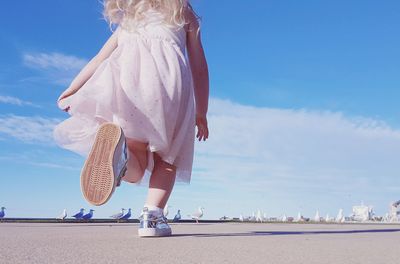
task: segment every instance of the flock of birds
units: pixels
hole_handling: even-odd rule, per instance
[[[93,212],[96,211],[91,208],[89,212],[85,214],[85,210],[86,209],[82,208],[78,212],[71,216],[78,220],[89,220],[93,218]],[[131,208],[129,208],[127,213],[125,213],[126,209],[122,207],[120,212],[110,216],[110,218],[112,218],[118,220],[127,220],[131,218],[132,216],[132,212]],[[203,207],[199,207],[197,212],[195,212],[187,216],[194,220],[198,223],[198,220],[200,220],[204,214],[204,209]],[[181,210],[180,211],[179,209],[172,220],[173,222],[177,222],[181,220],[182,218],[181,214]],[[57,219],[62,220],[66,219],[68,216],[67,211],[65,208],[62,213]],[[164,209],[164,215],[166,218],[169,214],[169,208],[172,206],[167,205]],[[4,215],[4,211],[3,209],[3,213]],[[0,216],[1,218],[1,213]]]
[[[313,219],[307,218],[305,217],[299,212],[296,218],[294,217],[289,217],[285,214],[278,218],[276,217],[268,217],[266,213],[259,210],[257,212],[253,212],[251,216],[245,217],[242,215],[239,216],[239,221],[262,222],[270,221],[293,222],[307,222],[311,220],[311,221],[318,222],[333,222],[342,223],[346,221],[346,217],[344,216],[343,209],[340,209],[336,217],[332,217],[327,214],[325,218],[320,216],[320,212],[317,210],[315,215]],[[231,219],[225,216],[220,219],[226,220]]]
[[[291,217],[287,217],[285,213],[279,218],[267,217],[266,213],[259,210],[257,212],[253,212],[252,216],[245,217],[242,215],[240,215],[238,220],[243,222],[244,221],[260,222],[271,221],[294,222],[309,221],[310,219],[302,216],[301,213],[298,213],[297,218]],[[317,211],[315,216],[313,220],[316,222],[345,222],[345,217],[342,209],[340,209],[336,218],[332,217],[328,215],[324,218],[320,216],[319,211]],[[85,209],[81,208],[78,212],[70,217],[80,220],[88,220],[92,219],[94,215],[93,212],[96,210],[90,209],[88,213],[85,213]],[[132,216],[132,211],[130,207],[125,214],[126,209],[122,207],[120,212],[110,216],[112,218],[118,220],[129,220]],[[203,217],[204,213],[204,208],[200,206],[197,211],[187,216],[191,219],[196,221],[196,224]],[[179,222],[182,218],[181,211],[179,209],[172,220],[174,222]],[[68,217],[67,211],[68,210],[64,209],[61,215],[56,218],[62,221]],[[0,219],[5,218],[5,207],[0,207]],[[169,209],[171,206],[167,205],[164,209],[164,215],[166,218],[169,214]],[[222,220],[231,220],[231,218],[225,216],[220,218]]]
[[[241,214],[238,218],[232,218],[225,216],[221,217],[220,220],[238,220],[242,222],[269,222],[273,221],[290,222],[306,222],[310,221],[317,222],[333,222],[342,223],[348,221],[348,217],[346,218],[343,212],[343,209],[340,209],[336,217],[332,217],[327,214],[326,217],[321,217],[318,209],[313,219],[307,218],[305,217],[299,212],[296,218],[288,216],[284,214],[280,217],[268,217],[266,213],[259,210],[257,212],[253,212],[251,216],[246,217]],[[80,220],[89,220],[93,218],[95,209],[90,209],[88,213],[85,213],[85,209],[81,208],[78,212],[70,217]],[[132,216],[132,211],[130,207],[125,214],[126,209],[122,207],[120,212],[109,217],[117,220],[129,220]],[[191,214],[187,215],[190,219],[197,221],[196,223],[203,217],[204,213],[204,208],[200,206],[197,211]],[[182,219],[181,210],[177,210],[177,212],[172,219],[173,222],[178,222]],[[67,211],[68,210],[64,209],[61,215],[55,219],[61,220],[65,220],[68,216]],[[4,206],[0,208],[0,220],[5,218],[6,215],[5,210],[6,208]],[[167,205],[164,209],[164,215],[166,218],[169,214],[169,209],[171,206]]]

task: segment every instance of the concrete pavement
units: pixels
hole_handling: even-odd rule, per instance
[[[198,224],[186,223],[172,224],[174,236],[166,238],[138,238],[137,233],[137,224],[128,223],[84,224],[63,223],[57,224],[31,223],[0,223],[0,263],[58,263],[186,263],[275,263],[279,264],[294,263],[339,263],[343,264],[360,263],[373,263],[400,264],[400,225],[296,224],[227,223],[202,223]]]

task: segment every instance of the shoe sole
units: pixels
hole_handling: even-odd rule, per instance
[[[81,190],[85,199],[90,203],[96,206],[99,206],[106,203],[110,198],[119,182],[116,185],[116,180],[113,169],[113,162],[114,154],[117,148],[118,144],[122,143],[123,130],[120,127],[112,123],[107,122],[102,124],[98,129],[93,145],[81,171]]]
[[[140,228],[142,229],[138,229],[138,233],[139,237],[156,237],[171,236],[172,232],[171,233],[171,229],[166,230],[162,230],[154,228]]]

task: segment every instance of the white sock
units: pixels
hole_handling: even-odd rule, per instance
[[[145,204],[144,207],[147,207],[149,211],[151,211],[155,216],[159,216],[163,215],[163,209],[156,206],[150,205]]]

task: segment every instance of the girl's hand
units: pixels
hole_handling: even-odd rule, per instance
[[[60,108],[64,108],[62,110],[66,112],[68,112],[68,111],[70,108],[70,106],[64,107],[59,105],[61,104],[59,102],[63,99],[59,99],[58,98],[57,103],[60,107]]]
[[[74,93],[67,92],[63,92],[65,93],[61,94],[59,98],[57,100],[57,104],[61,107],[59,108],[63,108],[62,110],[66,112],[68,112],[68,111],[70,108],[70,106],[65,107],[61,106],[60,105],[60,101],[68,97]]]
[[[208,127],[207,120],[206,116],[204,116],[196,115],[196,125],[198,130],[196,136],[200,142],[201,140],[205,141],[207,138],[208,140],[209,132]]]

